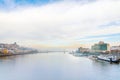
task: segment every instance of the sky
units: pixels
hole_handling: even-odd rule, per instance
[[[37,48],[74,48],[82,46],[83,47],[88,47],[95,43],[98,43],[99,41],[103,41],[112,45],[120,45],[120,0],[0,0],[0,43],[11,43],[16,42],[21,45],[34,47]]]

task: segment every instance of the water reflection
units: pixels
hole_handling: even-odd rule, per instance
[[[107,80],[115,80],[119,78],[120,74],[119,69],[120,71],[120,65],[105,63],[107,62],[99,62],[93,61],[87,58],[83,57],[75,57],[69,54],[59,53],[50,53],[48,54],[40,53],[38,54],[22,55],[16,56],[4,57],[0,58],[0,76],[1,80]]]

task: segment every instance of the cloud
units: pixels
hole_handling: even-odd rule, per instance
[[[14,40],[19,41],[19,40],[23,42],[30,42],[38,44],[46,44],[50,43],[50,45],[54,44],[55,45],[69,44],[77,41],[75,40],[84,38],[83,39],[88,37],[87,41],[89,41],[89,36],[98,36],[102,35],[115,34],[120,33],[120,25],[105,25],[110,27],[104,27],[100,26],[103,25],[108,24],[112,22],[116,22],[119,23],[120,17],[120,10],[119,12],[120,6],[120,0],[99,0],[89,3],[82,4],[76,1],[67,1],[69,0],[65,1],[56,2],[40,6],[35,6],[20,7],[8,12],[4,11],[0,11],[0,36],[2,36],[1,39],[3,41],[10,41]],[[8,2],[6,3],[9,3],[9,0],[7,0]],[[105,39],[104,37],[103,41]],[[88,1],[90,0],[86,0]]]

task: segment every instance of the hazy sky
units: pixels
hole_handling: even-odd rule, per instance
[[[15,42],[15,41],[21,45],[25,45],[30,46],[47,48],[50,47],[63,47],[68,48],[72,47],[85,46],[81,44],[91,44],[102,40],[103,41],[108,42],[114,44],[118,44],[119,46],[120,38],[120,0],[0,0],[0,43],[4,42],[5,43],[11,43]]]

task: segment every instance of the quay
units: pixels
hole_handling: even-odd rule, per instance
[[[0,57],[4,57],[11,56],[21,55],[30,54],[34,54],[32,53],[20,53],[18,54],[0,54]]]
[[[18,55],[22,55],[29,54],[38,53],[38,51],[34,50],[21,50],[13,51],[9,51],[8,49],[4,49],[0,51],[0,57],[13,56]]]

